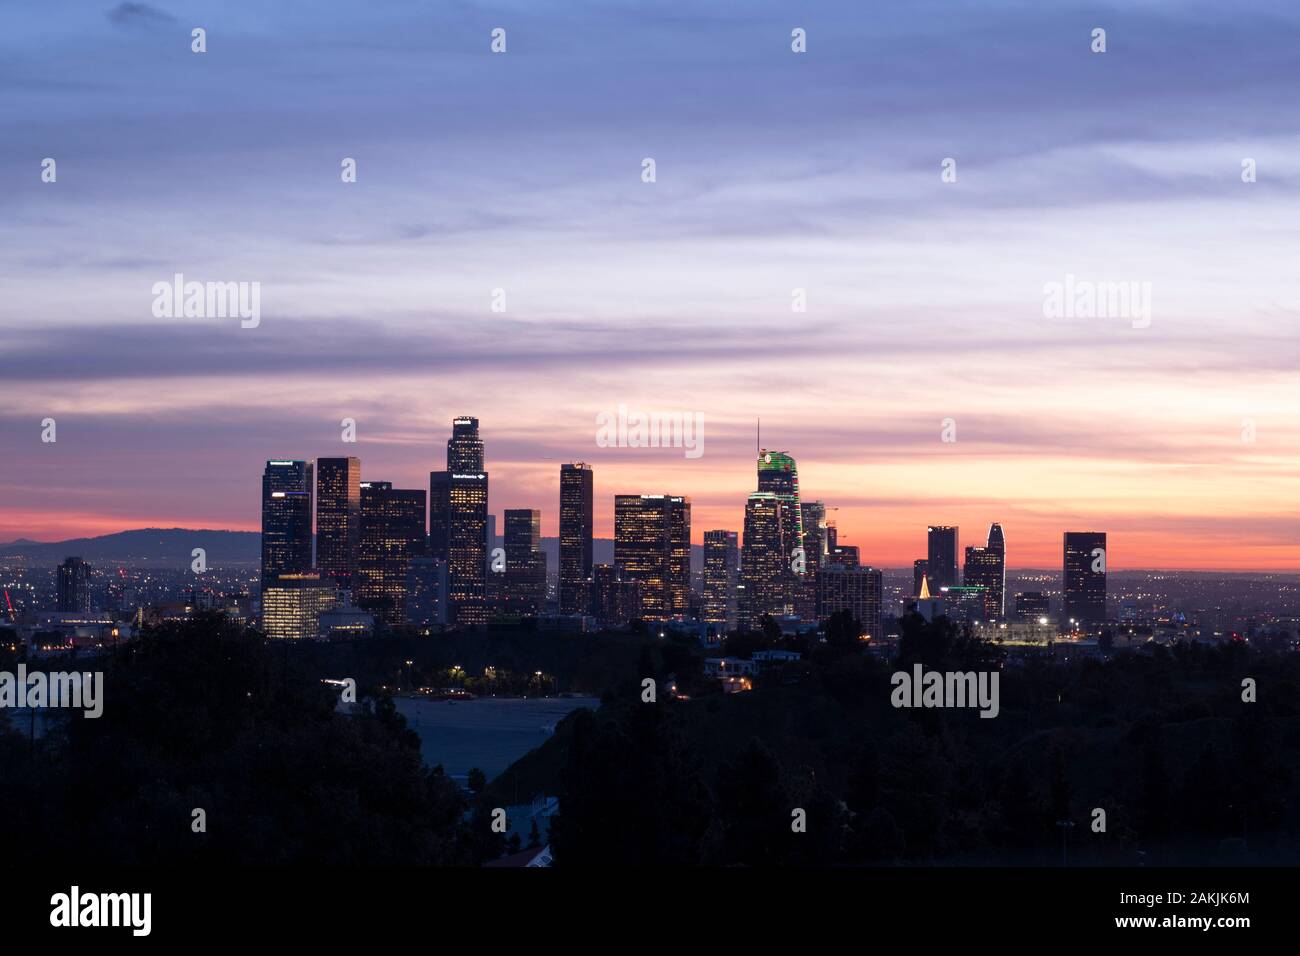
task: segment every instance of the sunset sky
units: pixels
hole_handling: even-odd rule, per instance
[[[739,529],[754,475],[755,418],[766,444],[796,457],[805,499],[819,498],[866,563],[896,568],[924,555],[926,524],[958,524],[968,545],[1002,522],[1011,567],[1059,567],[1063,530],[1107,530],[1112,568],[1300,569],[1300,6],[1201,2],[894,4],[828,3],[526,0],[497,3],[10,2],[0,20],[0,214],[0,539],[55,540],[148,526],[257,529],[264,459],[359,455],[365,478],[426,489],[457,414],[481,419],[493,509],[540,507],[544,534],[555,534],[560,462],[581,459],[595,467],[598,536],[611,536],[614,493],[689,494],[697,542],[709,528]],[[261,282],[261,326],[244,330],[237,319],[154,318],[151,287],[179,272],[189,280]],[[704,413],[705,451],[598,448],[596,416],[618,408]],[[1151,283],[1152,318],[1044,318],[1044,284],[1078,280]],[[340,442],[342,417],[357,419],[359,443]],[[207,54],[189,52],[194,26],[207,29]],[[1107,29],[1107,53],[1089,52],[1092,28]],[[358,183],[340,182],[342,158],[357,159]],[[507,53],[488,51],[494,27],[507,29]],[[790,52],[792,28],[807,30],[808,53]],[[57,183],[41,182],[42,158],[57,159]],[[940,181],[943,158],[957,159],[957,182]],[[793,288],[807,289],[807,312],[791,312]],[[57,420],[57,443],[40,441],[45,417]],[[644,157],[656,159],[657,182],[641,182]],[[1259,181],[1242,183],[1244,158],[1255,159]],[[506,290],[506,313],[490,311],[494,288]],[[956,442],[940,441],[944,418],[956,421]]]

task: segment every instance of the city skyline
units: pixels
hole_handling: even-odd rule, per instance
[[[938,522],[972,528],[999,521],[1014,535],[1012,567],[1051,566],[1062,529],[1104,527],[1114,536],[1116,568],[1300,570],[1300,384],[1294,372],[1300,280],[1284,254],[1295,234],[1300,134],[1285,100],[1298,74],[1289,48],[1300,11],[1268,2],[1245,20],[1208,2],[1107,10],[1113,49],[1094,56],[1080,12],[1003,2],[933,16],[925,5],[888,7],[865,22],[854,3],[828,1],[797,12],[773,1],[721,7],[709,19],[628,8],[574,11],[556,3],[509,11],[510,53],[488,52],[489,11],[468,16],[399,1],[379,12],[324,2],[312,15],[310,53],[294,11],[229,9],[212,15],[210,53],[191,55],[185,22],[145,5],[74,6],[53,22],[38,5],[17,4],[0,44],[17,82],[2,97],[18,121],[0,166],[16,238],[0,244],[0,346],[7,358],[0,422],[0,539],[56,540],[153,525],[253,530],[256,503],[233,461],[359,454],[373,476],[418,489],[437,460],[434,438],[450,415],[471,405],[493,436],[492,509],[542,507],[544,535],[555,536],[553,465],[583,459],[600,471],[596,535],[612,536],[611,496],[667,486],[691,496],[696,528],[739,528],[757,416],[767,443],[797,456],[805,486],[833,506],[841,535],[883,566],[905,566],[923,553],[916,529]],[[622,405],[705,415],[705,453],[599,447],[595,420]],[[262,321],[154,317],[151,287],[180,273],[199,281],[260,282]],[[1044,287],[1071,280],[1151,283],[1151,322],[1045,315]],[[1208,76],[1185,50],[1230,45],[1231,77]],[[197,101],[205,118],[187,139],[170,128]],[[789,52],[793,22],[809,31],[806,56]],[[337,441],[342,418],[357,421],[358,445]],[[41,158],[59,160],[57,183],[40,181]],[[323,43],[337,68],[326,77],[313,64]],[[343,157],[357,160],[357,182],[339,181]],[[58,421],[58,443],[39,440],[45,418]],[[1258,163],[1257,182],[1242,182],[1242,159]],[[643,159],[657,160],[656,182],[641,181]],[[940,179],[947,157],[958,163],[955,182]],[[919,53],[941,51],[942,72]],[[590,83],[605,68],[618,82]]]
[[[838,517],[840,512],[847,510],[831,501],[823,506],[829,510],[828,523],[837,530],[840,545],[859,549],[863,564],[879,568],[906,569],[917,560],[926,560],[930,553],[931,544],[926,539],[928,533],[932,540],[935,531],[941,529],[959,530],[960,525],[926,525],[916,532],[917,543],[914,551],[922,558],[900,558],[896,560],[874,560],[871,543],[855,538]],[[1055,529],[1049,528],[1047,533],[1054,536],[1054,542],[1044,545],[1043,541],[1035,541],[1027,554],[1041,556],[1041,561],[1023,557],[1017,560],[1020,548],[1018,535],[1015,547],[1006,550],[1005,568],[1017,570],[1042,570],[1060,567],[1060,536],[1077,528],[1060,527]],[[738,512],[732,520],[728,521],[725,506],[706,510],[693,503],[696,499],[692,497],[692,511],[697,514],[713,514],[724,515],[718,522],[697,518],[690,539],[693,546],[703,548],[707,531],[715,527],[742,532],[745,521],[745,495],[741,496]],[[1115,570],[1187,570],[1261,572],[1282,572],[1300,570],[1300,566],[1257,567],[1253,566],[1229,567],[1190,564],[1184,565],[1164,564],[1126,563],[1122,560],[1112,561],[1108,553],[1108,565]],[[646,492],[628,490],[608,493],[607,514],[602,514],[601,493],[593,494],[592,538],[614,541],[614,499],[621,495],[638,495]],[[362,467],[361,456],[356,444],[344,446],[353,453],[348,457],[335,457],[323,456],[298,459],[267,459],[264,463],[269,466],[274,462],[290,463],[300,461],[307,463],[309,471],[323,462],[352,462],[354,468]],[[559,508],[540,507],[535,509],[540,512],[539,526],[543,537],[559,539]],[[488,502],[488,516],[494,520],[508,511],[533,508],[532,505],[502,505],[495,501],[495,492]],[[222,528],[202,528],[198,525],[191,525],[192,530],[261,531],[260,514],[257,519]],[[11,540],[27,540],[36,542],[68,540],[97,537],[97,534],[77,534],[64,538],[23,534]],[[112,527],[99,533],[108,534],[148,527],[188,527],[185,525],[163,524]],[[961,578],[965,561],[960,547],[953,542],[956,577]],[[972,505],[950,507],[950,513],[964,512],[982,515],[984,511]],[[560,486],[559,472],[554,464],[548,461],[547,467],[556,472],[551,497],[557,498]],[[789,458],[790,452],[772,449],[772,453]],[[432,502],[430,502],[429,530],[432,534]],[[985,523],[997,526],[1006,524],[995,519]],[[748,461],[751,477],[755,461],[752,457]],[[586,466],[589,475],[596,469],[588,462]],[[481,446],[477,451],[481,461],[484,452]],[[569,468],[573,462],[564,462],[562,468]],[[647,449],[629,449],[637,454]],[[404,482],[387,482],[396,487]],[[593,483],[599,486],[600,480],[597,476]],[[371,482],[370,478],[361,478],[365,482]],[[488,444],[479,440],[479,445]],[[903,544],[904,551],[909,545]],[[267,494],[264,486],[262,494]]]

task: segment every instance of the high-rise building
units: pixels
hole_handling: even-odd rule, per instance
[[[404,600],[404,615],[406,624],[419,628],[423,628],[447,624],[447,567],[445,561],[426,555],[412,557],[407,570]]]
[[[804,548],[807,566],[810,570],[820,567],[829,549],[828,526],[825,503],[821,501],[801,502],[800,507]]]
[[[929,526],[928,531],[928,539],[927,578],[931,592],[936,592],[943,587],[956,586],[959,582],[959,529],[954,526]]]
[[[558,604],[560,614],[582,613],[587,604],[587,583],[592,574],[593,551],[594,478],[592,468],[584,462],[561,464],[560,477],[559,547]]]
[[[790,567],[794,549],[803,545],[803,516],[800,502],[798,472],[795,460],[786,452],[762,449],[757,456],[757,492],[771,492],[784,505],[785,519],[783,523],[783,550],[786,568]]]
[[[1002,556],[988,547],[976,546],[968,546],[965,550],[963,585],[968,588],[977,587],[982,591],[981,613],[975,617],[979,620],[990,621],[1001,618]]]
[[[823,567],[817,578],[817,610],[819,619],[824,620],[839,610],[848,610],[861,626],[863,635],[877,640],[882,637],[882,612],[883,576],[881,571],[870,567],[835,565]]]
[[[448,557],[448,547],[450,520],[450,471],[432,471],[430,477],[427,555],[445,563]]]
[[[742,549],[741,574],[743,601],[740,611],[740,625],[750,630],[758,627],[764,615],[780,616],[793,613],[792,573],[783,546],[788,539],[785,528],[792,515],[788,504],[772,492],[755,492],[748,497],[745,510]]]
[[[919,597],[922,589],[922,581],[928,579],[928,561],[925,559],[916,559],[913,564],[913,597]]]
[[[995,522],[991,524],[987,542],[987,550],[997,556],[997,572],[990,585],[995,592],[990,603],[990,607],[995,613],[996,617],[1000,619],[1006,616],[1005,588],[1006,576],[1006,545],[1004,532],[1000,524]]]
[[[702,620],[707,623],[720,625],[723,631],[730,632],[736,628],[738,619],[737,598],[737,588],[739,569],[738,533],[721,529],[704,532],[703,577],[704,602]]]
[[[337,587],[333,578],[323,577],[317,572],[280,574],[262,593],[262,628],[269,639],[318,639],[321,614],[338,605]]]
[[[500,592],[499,608],[508,615],[537,616],[545,609],[547,567],[545,554],[541,549],[540,536],[541,511],[536,509],[507,509],[504,514],[504,539],[505,569],[501,576],[504,582]]]
[[[757,491],[747,498],[742,546],[742,605],[739,612],[741,626],[756,628],[765,614],[788,615],[796,613],[796,605],[807,607],[806,595],[800,593],[809,580],[796,461],[786,452],[761,449],[757,457]],[[796,549],[803,549],[803,562],[796,560]]]
[[[484,444],[479,435],[479,423],[476,417],[462,416],[453,420],[453,433],[447,444],[447,471],[464,473],[481,472],[485,469]]]
[[[1088,624],[1103,623],[1106,618],[1106,597],[1107,541],[1105,532],[1064,532],[1063,587],[1064,602],[1062,623],[1066,624],[1071,620]]]
[[[394,489],[390,482],[362,482],[360,486],[361,514],[361,537],[354,585],[355,604],[372,614],[377,621],[390,625],[406,624],[407,578],[411,560],[425,552],[424,518],[426,506],[425,493],[422,489]]]
[[[824,501],[812,501],[800,503],[805,563],[805,572],[801,581],[797,582],[795,610],[800,618],[811,621],[816,619],[816,603],[817,597],[816,576],[821,567],[825,565],[829,552],[829,531]]]
[[[465,473],[451,472],[449,485],[448,572],[449,620],[460,625],[484,624],[489,618],[486,590],[488,515],[488,474],[484,472]]]
[[[63,612],[89,614],[92,609],[92,602],[90,584],[90,566],[79,557],[67,557],[57,570],[56,593],[56,611]]]
[[[623,627],[641,616],[641,582],[627,578],[616,565],[598,564],[593,567],[592,576],[586,587],[589,597],[586,613],[595,618],[599,626],[608,628]]]
[[[987,589],[982,586],[953,585],[943,588],[939,592],[944,612],[951,619],[975,623],[986,621]]]
[[[641,618],[651,621],[666,620],[687,614],[690,597],[690,501],[688,497],[665,495],[616,495],[615,500],[615,562],[625,579],[638,581],[641,586]]]
[[[282,574],[302,574],[312,570],[313,562],[312,546],[313,540],[312,512],[313,484],[313,467],[311,462],[303,460],[271,460],[266,463],[262,484],[261,583],[264,590]]]
[[[489,516],[488,507],[488,475],[485,469],[484,445],[479,435],[477,417],[461,416],[453,420],[453,433],[447,444],[446,471],[431,471],[428,537],[428,555],[446,562],[448,582],[448,621],[460,625],[485,623],[489,616],[486,579],[488,562]]]
[[[342,588],[351,588],[360,541],[360,459],[355,457],[319,458],[316,463],[316,532],[317,568],[321,574],[330,577]]]

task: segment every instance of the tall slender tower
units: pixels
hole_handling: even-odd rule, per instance
[[[994,594],[990,607],[995,610],[997,618],[1004,618],[1006,614],[1005,594],[1006,590],[1006,548],[1004,532],[1000,524],[995,522],[991,524],[988,538],[987,549],[990,553],[996,556],[996,576],[993,581]]]
[[[738,619],[737,594],[739,563],[738,535],[735,531],[721,530],[711,530],[704,533],[703,591],[704,595],[703,620],[707,623],[719,625],[728,632],[736,628]]]
[[[742,548],[742,579],[745,605],[740,609],[741,625],[756,628],[763,614],[786,615],[795,613],[798,593],[806,578],[806,548],[801,572],[796,572],[796,548],[804,548],[803,510],[800,504],[798,474],[795,461],[788,453],[759,448],[757,459],[757,491],[750,495],[746,504]]]
[[[561,614],[586,613],[588,603],[586,591],[593,564],[593,550],[594,476],[591,466],[581,462],[561,464],[560,477],[558,606]]]
[[[313,467],[311,462],[304,460],[269,460],[266,464],[262,482],[261,584],[263,589],[273,584],[280,574],[305,573],[312,569],[312,525]]]
[[[439,480],[431,473],[431,491],[445,485],[445,506],[440,502],[431,509],[431,526],[434,513],[446,514],[446,557],[448,569],[448,590],[449,620],[460,625],[486,624],[489,616],[486,592],[488,517],[488,474],[485,469],[483,441],[479,438],[477,417],[462,416],[453,420],[453,433],[447,444],[447,469],[445,479]],[[439,544],[430,533],[431,547]]]
[[[317,499],[317,566],[323,576],[331,577],[340,587],[350,588],[355,570],[360,538],[360,459],[355,457],[319,458],[316,463]]]
[[[744,600],[740,612],[740,625],[749,629],[756,628],[764,614],[782,615],[790,612],[789,566],[784,555],[784,543],[788,537],[785,531],[788,509],[773,492],[754,492],[747,499],[744,519],[741,573]]]

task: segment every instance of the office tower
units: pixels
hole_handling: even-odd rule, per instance
[[[788,569],[793,558],[794,549],[803,544],[803,531],[802,510],[800,503],[798,475],[795,461],[788,453],[763,449],[759,453],[757,459],[758,492],[772,493],[784,505],[783,536],[782,549],[785,555],[785,565]]]
[[[337,587],[333,579],[314,572],[281,574],[262,592],[261,619],[263,630],[269,639],[316,639],[319,635],[321,614],[338,605]]]
[[[1018,593],[1015,597],[1015,616],[1017,620],[1034,622],[1042,618],[1050,617],[1050,601],[1048,595],[1043,592],[1036,591]]]
[[[800,506],[803,542],[807,567],[810,571],[820,567],[829,549],[828,523],[826,517],[826,507],[823,501],[801,502]]]
[[[691,579],[691,553],[690,498],[681,496],[668,496],[669,525],[669,567],[668,590],[672,617],[683,618],[689,615],[692,594]]]
[[[445,561],[426,555],[419,555],[411,559],[407,569],[404,599],[404,616],[407,624],[420,629],[447,624],[447,567]]]
[[[448,568],[449,621],[462,625],[485,624],[489,617],[486,592],[488,513],[488,476],[486,472],[467,473],[451,472],[449,487]]]
[[[594,475],[591,467],[584,462],[561,464],[560,476],[558,608],[560,614],[582,613],[587,603],[587,583],[592,571],[593,551]]]
[[[430,477],[428,531],[428,540],[427,555],[445,563],[448,557],[448,541],[450,521],[450,489],[451,473],[447,471],[432,471]]]
[[[357,457],[319,458],[316,463],[316,532],[317,568],[322,575],[330,577],[341,587],[350,589],[360,541],[360,461]]]
[[[484,445],[478,434],[478,420],[467,415],[453,419],[453,433],[447,444],[447,470],[430,472],[427,554],[446,563],[448,576],[448,622],[462,624],[485,624],[489,616],[487,585],[489,538],[492,532],[488,509],[488,475],[484,467]]]
[[[485,468],[484,445],[478,433],[479,423],[477,418],[464,416],[453,419],[453,433],[447,444],[447,470],[451,472],[470,473],[482,472]]]
[[[959,581],[959,539],[958,528],[954,526],[930,526],[928,530],[928,539],[927,578],[932,592],[937,592],[940,588],[957,585]]]
[[[88,614],[92,609],[89,565],[79,557],[67,557],[57,570],[56,593],[56,610],[60,612]]]
[[[738,616],[736,587],[738,582],[739,566],[738,533],[721,529],[704,532],[703,579],[704,602],[702,620],[707,623],[719,625],[723,633],[736,629]]]
[[[748,629],[757,629],[764,615],[782,616],[792,613],[792,575],[784,550],[784,543],[787,539],[786,526],[791,514],[787,505],[772,492],[755,492],[748,497],[745,510],[742,548],[741,577],[743,588],[744,603],[740,610],[740,625]]]
[[[921,593],[923,580],[927,579],[928,575],[928,561],[925,559],[916,559],[913,565],[913,597],[919,597]]]
[[[985,621],[992,621],[1001,617],[1001,602],[1003,563],[1000,554],[986,547],[976,546],[968,546],[965,550],[963,585],[967,587],[979,587],[982,591],[982,601],[981,612],[977,619]]]
[[[309,572],[313,567],[312,536],[313,467],[311,462],[303,460],[271,460],[266,463],[262,484],[261,583],[264,590],[281,574],[299,574]]]
[[[447,444],[447,469],[442,472],[431,472],[428,549],[430,556],[446,562],[448,579],[448,622],[469,625],[486,623],[489,616],[487,589],[488,539],[490,532],[488,505],[488,475],[484,467],[484,445],[478,434],[478,419],[468,416],[454,418],[452,435]]]
[[[688,610],[690,591],[690,501],[687,497],[664,495],[616,495],[615,500],[615,562],[626,579],[641,582],[641,618],[656,621],[685,615]]]
[[[802,581],[798,585],[795,600],[795,611],[802,620],[816,620],[816,576],[819,570],[826,562],[829,551],[829,538],[825,504],[819,500],[800,504],[806,570]]]
[[[807,605],[800,592],[807,584],[807,550],[804,545],[803,520],[796,463],[788,453],[763,449],[757,455],[757,491],[747,499],[743,532],[741,574],[743,602],[739,610],[740,625],[747,628],[756,628],[765,614],[780,616],[796,614],[796,603]],[[801,571],[796,560],[796,549],[805,550]]]
[[[1001,525],[995,522],[991,524],[987,544],[988,551],[996,555],[997,563],[996,573],[993,577],[990,585],[995,592],[991,600],[990,608],[994,610],[996,618],[1006,617],[1005,587],[1006,573],[1006,549],[1005,536]]]
[[[354,590],[356,605],[371,613],[377,621],[392,626],[406,623],[405,613],[407,577],[411,559],[424,553],[425,491],[417,489],[394,489],[390,482],[362,482],[360,486],[361,516],[360,522],[361,532]]]
[[[1071,620],[1087,624],[1103,623],[1106,618],[1106,532],[1064,532],[1063,588],[1064,603],[1062,624],[1067,624]]]
[[[817,612],[819,620],[825,620],[837,611],[848,610],[861,626],[863,635],[875,639],[882,638],[882,610],[883,576],[881,571],[870,567],[835,565],[828,565],[822,569],[817,578]]]
[[[626,577],[617,565],[599,564],[593,566],[592,576],[585,588],[589,596],[586,612],[595,619],[600,627],[607,628],[623,627],[642,616],[641,607],[641,582]]]
[[[503,579],[498,605],[503,612],[514,615],[537,616],[544,610],[546,597],[546,555],[542,552],[540,531],[541,511],[536,509],[507,509],[504,514],[504,537],[505,571],[496,576]]]

